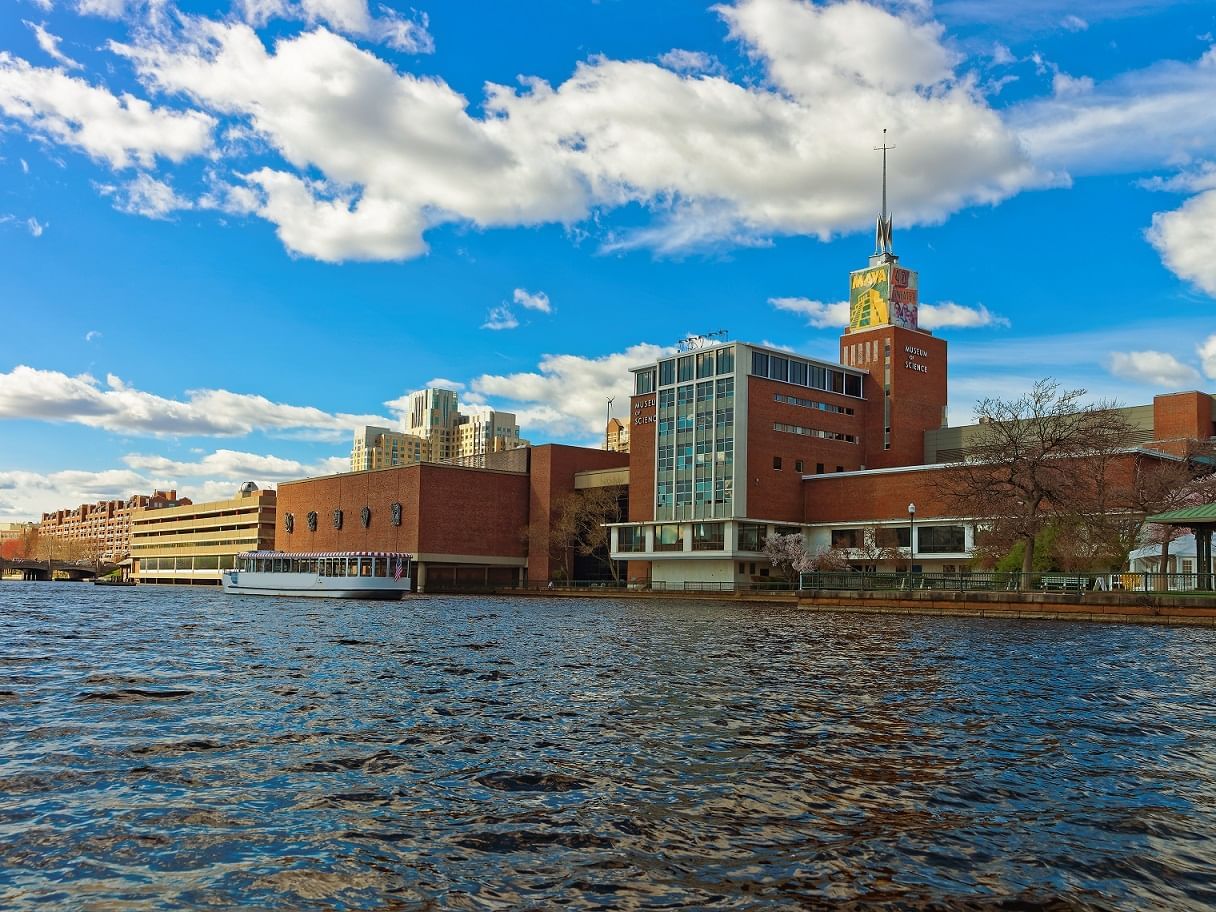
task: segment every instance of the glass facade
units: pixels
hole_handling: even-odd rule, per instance
[[[916,554],[964,553],[966,549],[965,538],[965,528],[961,525],[926,525],[917,527],[916,544]]]

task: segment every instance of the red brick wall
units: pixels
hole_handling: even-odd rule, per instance
[[[528,552],[528,575],[531,580],[550,579],[560,563],[551,552],[551,519],[554,503],[561,496],[574,491],[574,474],[588,470],[630,467],[631,454],[560,445],[550,444],[531,448],[530,486],[528,496],[529,521]]]
[[[1154,421],[1154,441],[1171,441],[1203,439],[1213,436],[1213,397],[1205,393],[1191,391],[1156,396],[1153,401]]]
[[[528,478],[522,474],[424,464],[283,483],[279,487],[279,512],[274,545],[283,551],[374,550],[522,557],[526,551],[520,533],[528,518]],[[403,514],[401,527],[391,525],[391,503],[401,502]],[[309,532],[305,516],[314,509],[318,514],[317,532]],[[360,514],[364,504],[372,509],[369,528],[362,528]],[[343,509],[343,529],[335,530],[332,519],[333,509]],[[282,519],[288,511],[294,514],[294,533],[286,533]]]
[[[818,463],[824,463],[824,472],[831,473],[840,465],[846,472],[860,468],[864,417],[863,402],[843,395],[805,388],[748,375],[746,391],[748,397],[747,462],[739,474],[739,483],[747,485],[747,515],[755,518],[799,522],[802,511],[802,474],[796,470],[796,460],[803,460],[805,474],[815,474]],[[778,423],[855,435],[859,442],[852,443],[773,430],[773,424]],[[775,401],[778,394],[854,408],[854,415],[838,414]],[[773,457],[781,457],[782,469],[773,468]]]
[[[843,335],[840,340],[841,362],[870,371],[874,383],[865,385],[868,406],[863,461],[867,469],[922,464],[924,449],[924,431],[941,427],[947,398],[947,345],[945,341],[925,333],[894,326],[885,326],[871,330]],[[889,341],[891,349],[891,448],[884,451],[884,422],[883,396],[885,345]],[[876,342],[876,359],[870,359],[867,342]],[[925,355],[907,353],[909,347],[923,351]]]
[[[630,521],[654,520],[655,454],[657,427],[655,421],[657,414],[657,393],[631,397],[630,454]]]

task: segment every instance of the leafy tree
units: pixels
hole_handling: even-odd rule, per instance
[[[784,535],[774,533],[767,536],[764,543],[763,552],[770,562],[787,581],[797,582],[800,573],[805,572],[848,569],[848,560],[839,549],[826,549],[812,552],[807,549],[803,535],[799,533]]]

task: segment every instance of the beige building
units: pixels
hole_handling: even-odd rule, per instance
[[[372,426],[355,429],[351,456],[351,471],[363,471],[424,462],[466,462],[486,455],[528,446],[528,441],[522,440],[515,414],[477,407],[466,414],[459,411],[456,392],[450,390],[430,388],[408,394],[404,432]]]
[[[608,422],[606,432],[606,449],[611,452],[629,453],[629,426],[616,418],[611,418]]]
[[[273,548],[276,516],[276,492],[259,490],[253,482],[247,482],[231,499],[169,508],[135,510],[131,525],[131,551],[135,579],[141,583],[219,585],[221,570],[233,568],[239,552]]]
[[[81,558],[115,561],[123,560],[129,552],[132,517],[137,509],[153,509],[191,502],[187,499],[178,499],[175,490],[156,491],[151,495],[133,495],[126,500],[114,499],[43,514],[39,527],[39,534],[65,543],[69,549],[78,551]]]
[[[430,448],[427,441],[416,435],[399,432],[386,428],[370,426],[355,430],[351,458],[351,471],[363,471],[418,463],[423,461]]]

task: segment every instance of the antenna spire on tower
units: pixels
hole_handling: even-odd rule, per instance
[[[892,220],[888,213],[887,198],[887,151],[895,149],[895,145],[888,145],[886,141],[887,129],[883,128],[883,144],[879,147],[874,147],[874,151],[882,151],[882,204],[881,213],[877,220],[875,256],[884,255],[893,255],[892,230]]]

